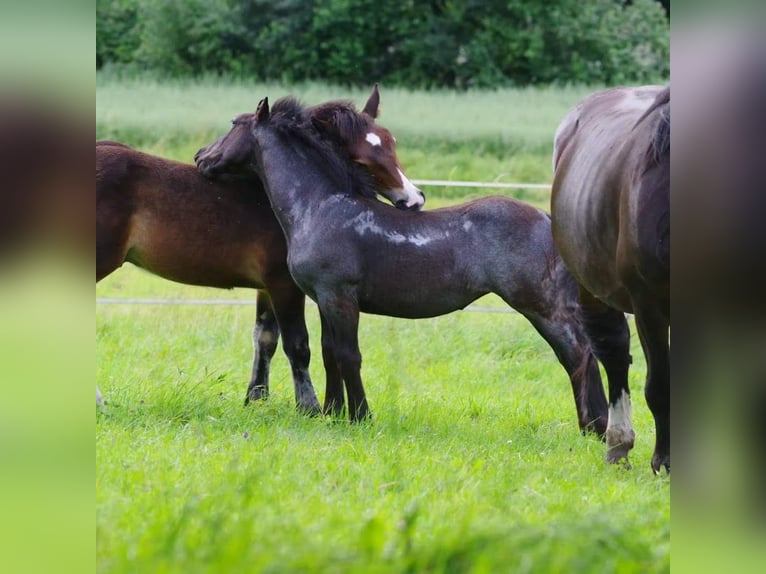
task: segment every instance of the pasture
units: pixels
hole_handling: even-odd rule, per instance
[[[104,572],[421,572],[662,572],[670,569],[670,479],[652,475],[653,422],[643,399],[645,366],[635,332],[632,341],[633,367],[630,374],[636,436],[632,470],[603,464],[604,446],[596,437],[579,435],[568,379],[547,345],[522,317],[491,296],[478,301],[475,310],[417,322],[363,314],[360,325],[363,375],[374,418],[362,424],[302,416],[294,411],[292,382],[286,358],[279,348],[272,364],[270,399],[242,408],[252,355],[253,292],[216,290],[174,284],[127,265],[96,286],[97,298],[227,299],[239,304],[215,305],[96,304],[97,381],[108,404],[96,419],[97,570]],[[509,90],[483,93],[413,93],[381,87],[382,123],[396,134],[400,159],[411,179],[550,182],[550,139],[561,116],[590,88]],[[230,117],[253,109],[259,98],[295,94],[308,103],[348,96],[361,106],[369,91],[313,85],[288,88],[213,81],[162,84],[100,76],[97,85],[97,138],[113,138],[155,154],[190,161],[196,149],[227,130]],[[311,375],[321,401],[324,385],[316,305],[306,308],[312,347]],[[425,188],[429,208],[495,192],[487,189]],[[521,190],[505,192],[547,208],[547,192]]]

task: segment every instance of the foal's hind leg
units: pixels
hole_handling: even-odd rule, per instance
[[[256,319],[253,333],[254,357],[251,376],[245,399],[245,406],[251,401],[264,399],[269,395],[269,380],[270,364],[275,352],[278,343],[279,333],[279,328],[269,295],[260,289],[257,293]]]
[[[569,376],[575,401],[579,427],[582,432],[592,431],[600,436],[604,436],[608,422],[608,406],[597,362],[581,324],[572,316],[568,321],[561,318],[554,320],[524,313],[536,329],[552,348],[557,358]]]
[[[310,414],[317,414],[321,411],[309,373],[310,353],[308,333],[305,322],[305,296],[301,290],[291,282],[283,285],[278,289],[272,289],[270,295],[273,307],[282,335],[284,352],[287,356],[291,366],[294,385],[296,405],[300,411]]]
[[[653,470],[658,473],[663,465],[670,473],[670,368],[668,335],[669,323],[662,313],[653,308],[639,308],[634,308],[637,329],[647,363],[647,373],[645,389],[645,398],[655,420],[656,440],[655,450],[651,462]]]
[[[596,356],[602,363],[607,374],[609,407],[606,434],[607,451],[606,456],[607,462],[616,463],[627,459],[629,451],[633,448],[635,435],[632,425],[631,401],[628,383],[628,369],[632,360],[630,354],[630,335],[626,318],[623,312],[607,306],[580,287],[580,300],[585,328]]]

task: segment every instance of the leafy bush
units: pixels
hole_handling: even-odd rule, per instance
[[[282,0],[278,1],[192,0],[177,2],[166,0],[97,0],[97,66],[108,65],[145,69],[172,76],[220,74],[270,81],[295,82],[313,80],[352,85],[368,85],[373,81],[412,87],[445,88],[495,87],[551,83],[614,84],[666,80],[669,74],[669,25],[661,5],[654,0],[636,0],[628,5],[616,0],[454,0],[409,1],[392,3],[375,0]]]

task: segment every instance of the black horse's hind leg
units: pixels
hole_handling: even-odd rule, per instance
[[[283,348],[291,366],[294,385],[296,405],[300,411],[310,414],[317,414],[321,411],[310,376],[309,370],[310,358],[309,338],[305,322],[305,296],[298,288],[291,284],[280,289],[274,290],[270,294],[272,306],[282,334]],[[273,344],[276,345],[276,337]],[[259,291],[259,302],[261,294]]]
[[[594,432],[600,436],[605,436],[608,420],[608,406],[597,362],[581,324],[573,316],[567,321],[560,318],[555,321],[524,313],[536,329],[552,348],[557,358],[569,376],[574,396],[579,428],[583,432]]]
[[[334,348],[334,344],[331,325],[327,322],[320,309],[320,314],[322,333],[322,354],[326,377],[326,383],[324,405],[323,410],[325,414],[337,416],[342,413],[345,402],[343,383],[338,363],[335,357]]]
[[[669,321],[657,310],[653,308],[640,308],[636,306],[634,310],[637,329],[647,364],[647,373],[645,389],[645,398],[655,420],[656,440],[655,450],[652,459],[652,468],[656,473],[664,466],[670,473],[670,366],[668,333],[669,329]]]
[[[258,290],[257,297],[256,319],[253,333],[254,355],[252,371],[245,399],[245,406],[251,401],[265,399],[269,394],[269,378],[270,364],[277,347],[279,336],[279,328],[269,295],[264,291]]]
[[[602,363],[606,372],[608,383],[608,423],[605,435],[607,448],[606,458],[607,462],[616,463],[627,459],[629,451],[633,448],[635,435],[632,425],[631,401],[628,383],[628,372],[631,361],[630,350],[630,333],[624,313],[606,305],[581,288],[580,297],[584,326],[596,356]]]
[[[348,398],[349,419],[353,422],[367,418],[370,414],[361,378],[361,355],[358,343],[358,332],[359,310],[353,297],[345,296],[331,295],[327,297],[319,297],[319,304],[323,319],[323,342],[324,340],[324,327],[328,327],[331,338],[332,352],[345,385]]]

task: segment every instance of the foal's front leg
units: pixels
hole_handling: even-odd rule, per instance
[[[320,406],[309,374],[310,353],[308,333],[305,322],[305,294],[291,281],[271,290],[270,294],[274,313],[282,333],[283,349],[290,363],[293,377],[296,405],[300,411],[310,414],[320,414]]]
[[[354,297],[350,295],[331,294],[326,296],[319,296],[318,301],[323,322],[323,347],[325,342],[330,344],[334,358],[346,387],[350,420],[354,422],[367,418],[370,414],[368,405],[361,379],[361,354],[359,349],[358,340],[359,308]]]
[[[322,354],[326,377],[326,383],[324,405],[324,414],[337,416],[341,414],[345,403],[343,381],[337,361],[335,357],[333,336],[331,327],[320,310],[322,346]]]

